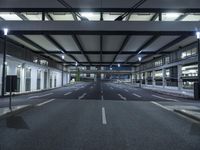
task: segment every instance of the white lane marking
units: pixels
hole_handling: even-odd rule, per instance
[[[66,96],[72,93],[73,92],[69,92],[67,93],[63,94]]]
[[[39,98],[47,96],[54,94],[55,93],[49,93],[44,95],[40,95],[29,97],[28,98],[28,99]]]
[[[80,89],[78,88],[76,89],[74,90],[77,91]]]
[[[101,96],[101,100],[104,100],[104,98],[102,94]]]
[[[156,105],[166,110],[170,111],[170,109],[156,102],[152,101],[151,102],[151,103]]]
[[[129,92],[126,88],[124,91]]]
[[[83,98],[88,94],[85,93],[83,94],[78,98],[79,100]]]
[[[184,118],[190,121],[196,123],[200,123],[198,121],[194,120],[193,119],[182,114],[176,112],[158,103],[153,101],[151,101],[151,103],[157,105],[157,106],[169,111],[173,112],[179,116]]]
[[[37,104],[37,106],[41,106],[51,102],[55,100],[56,99],[50,99],[50,100]]]
[[[119,97],[124,100],[127,100],[125,96],[124,98],[121,94],[118,94]]]
[[[106,116],[105,109],[106,108],[102,107],[102,124],[105,125],[107,124]]]
[[[135,96],[137,96],[135,97],[141,98],[141,96],[135,93],[131,94]]]
[[[133,88],[132,89],[132,90],[137,91],[139,89]]]
[[[160,96],[154,95],[151,96],[161,99],[170,101],[174,101],[177,102],[178,100],[173,99],[169,98],[165,98]]]

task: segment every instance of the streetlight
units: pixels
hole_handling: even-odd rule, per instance
[[[8,28],[5,28],[3,29],[5,37],[7,34],[8,36],[8,30],[9,32]]]
[[[140,61],[139,68],[139,87],[141,87],[141,68],[140,68],[142,57],[140,55],[138,58],[139,63]]]
[[[120,67],[120,64],[118,64],[118,67]]]
[[[64,60],[65,56],[63,54],[62,56],[62,60]]]
[[[4,41],[3,54],[3,60],[2,75],[2,88],[1,95],[4,96],[5,92],[5,76],[6,62],[6,36],[7,36],[9,31],[8,28],[3,28],[4,37]]]
[[[77,61],[75,64],[76,68],[78,65]]]
[[[63,87],[63,82],[64,80],[63,81],[64,75],[64,65],[63,67],[64,63],[64,60],[65,56],[63,54],[61,57],[63,61],[62,66],[62,85]]]
[[[197,48],[198,58],[198,95],[197,96],[199,100],[200,96],[200,90],[199,92],[200,88],[200,33],[198,30],[196,33],[197,41],[198,48],[197,46],[198,50]],[[194,88],[194,90],[195,90],[195,89]]]
[[[140,61],[141,63],[142,58],[140,55],[138,58],[139,63]]]

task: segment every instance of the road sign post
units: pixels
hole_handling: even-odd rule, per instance
[[[10,97],[9,98],[9,108],[12,112],[12,92],[16,92],[17,90],[17,76],[15,75],[7,75],[6,78],[6,92],[9,92]]]

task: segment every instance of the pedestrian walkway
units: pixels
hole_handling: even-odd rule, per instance
[[[9,107],[0,108],[0,120],[1,118],[2,117],[8,114],[13,113],[14,113],[28,107],[30,105],[21,105],[19,106],[12,106],[12,112],[9,108]]]

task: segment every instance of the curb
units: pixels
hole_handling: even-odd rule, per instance
[[[52,88],[39,90],[37,91],[33,91],[22,93],[18,93],[11,95],[14,96],[21,96],[25,95],[32,94],[40,93],[53,90],[65,87],[68,87],[79,83],[75,83],[73,84],[69,84],[59,87]],[[6,95],[4,96],[2,97],[1,95],[0,98],[6,98],[10,96],[8,95]]]
[[[147,90],[160,94],[164,95],[173,96],[179,98],[188,99],[193,100],[195,99],[191,96],[178,93],[180,94],[178,94],[172,93],[174,92],[161,91],[148,88],[142,87],[141,86],[142,89]],[[137,86],[132,85],[128,84],[127,85],[137,88]]]
[[[34,105],[29,105],[27,106],[26,106],[22,108],[20,108],[11,112],[8,112],[2,115],[0,115],[0,120],[2,120],[6,118],[17,114],[30,109],[34,107]]]
[[[197,117],[193,115],[182,110],[179,110],[175,109],[174,112],[176,112],[187,117],[191,118],[192,119],[200,122],[200,117]]]

